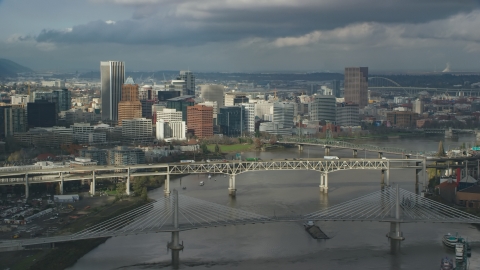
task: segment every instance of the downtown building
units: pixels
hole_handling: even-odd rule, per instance
[[[185,90],[184,95],[195,95],[195,91],[196,87],[195,82],[195,78],[194,74],[190,71],[180,71],[180,73],[177,79],[179,80],[183,80],[184,82],[185,87],[184,88]]]
[[[308,112],[309,110],[310,120],[318,122],[321,121],[332,122],[336,121],[336,100],[335,96],[325,95],[315,95],[311,102],[310,101]]]
[[[26,132],[28,128],[27,119],[27,115],[26,110],[23,105],[2,105],[0,108],[0,138],[5,138],[13,135],[17,133]]]
[[[221,134],[228,136],[241,136],[243,132],[244,128],[244,123],[243,121],[245,117],[243,115],[244,111],[242,106],[230,106],[228,107],[220,108],[218,116],[218,125],[220,126],[220,130]]]
[[[122,98],[118,105],[118,125],[122,125],[123,120],[133,119],[142,117],[142,105],[138,97],[138,85],[134,83],[133,78],[129,77],[122,86],[122,92],[121,94]]]
[[[110,121],[113,123],[118,123],[118,104],[121,100],[122,94],[122,85],[125,80],[125,66],[124,62],[114,61],[100,61],[101,85],[101,110],[102,120]]]
[[[359,106],[358,104],[348,103],[338,103],[336,109],[336,125],[341,126],[347,126],[351,127],[355,126],[359,126],[360,124]]]
[[[169,109],[165,108],[162,110],[157,112],[156,133],[156,140],[185,140],[186,128],[185,121],[182,121],[182,112],[178,112],[174,109]]]
[[[188,131],[194,134],[198,138],[202,138],[209,137],[213,136],[213,108],[208,106],[200,105],[191,106],[187,107],[187,123]]]
[[[122,136],[125,141],[130,142],[147,142],[152,141],[152,122],[150,119],[142,118],[136,118],[134,119],[126,119],[122,121]]]
[[[346,103],[351,103],[358,104],[360,109],[362,109],[368,105],[368,67],[345,67],[344,82],[344,97]]]

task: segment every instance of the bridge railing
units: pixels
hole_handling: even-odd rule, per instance
[[[387,147],[365,144],[358,144],[342,141],[328,140],[324,139],[312,138],[287,137],[286,137],[284,137],[281,142],[292,143],[303,143],[316,144],[333,147],[345,148],[349,148],[359,150],[363,150],[381,152],[401,154],[418,155],[420,156],[425,154],[422,152],[409,150],[401,148],[395,147]]]

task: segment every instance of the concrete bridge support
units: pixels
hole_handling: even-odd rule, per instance
[[[60,189],[60,194],[63,195],[64,193],[64,178],[63,173],[60,173],[60,180],[61,178],[60,186],[59,191]]]
[[[406,154],[404,155],[404,159],[409,159],[410,157],[410,155]]]
[[[320,176],[320,192],[327,193],[328,193],[328,173],[324,172],[322,172]]]
[[[386,185],[389,186],[390,186],[389,178],[390,174],[390,161],[387,161],[387,165],[386,176]]]
[[[419,191],[419,171],[420,173],[421,169],[415,169],[415,194],[419,195],[420,194]],[[415,166],[419,166],[420,164],[420,162],[415,162]]]
[[[90,193],[93,197],[94,196],[96,191],[95,192],[96,178],[96,174],[94,170],[92,173],[92,180],[90,186]]]
[[[126,188],[126,194],[129,195],[130,195],[131,191],[130,193],[130,168],[131,167],[127,168],[127,173]]]
[[[229,178],[229,189],[228,187],[229,194],[230,196],[235,197],[236,195],[235,179],[235,175],[230,175]]]
[[[358,155],[358,151],[355,149],[353,149],[353,158],[357,158]]]
[[[28,177],[28,173],[26,173],[25,176],[25,199],[28,199],[29,195],[29,186]]]
[[[165,196],[169,196],[170,194],[170,175],[168,174],[167,173],[166,178],[164,184],[164,194]]]
[[[381,159],[382,159],[383,155],[383,152],[378,152],[378,158]]]
[[[330,147],[326,146],[325,149],[325,156],[329,156],[330,154]]]
[[[381,170],[381,187],[383,188],[385,185],[385,171],[387,170]]]
[[[302,152],[303,150],[303,145],[299,144],[298,147],[298,151]]]
[[[180,264],[179,252],[184,248],[183,244],[184,243],[180,244],[179,235],[179,209],[178,192],[175,188],[173,191],[173,224],[174,230],[171,232],[172,234],[171,242],[167,242],[167,248],[171,250],[172,252],[172,266],[174,269],[178,269]]]

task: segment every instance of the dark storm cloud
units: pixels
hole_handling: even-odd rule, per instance
[[[109,24],[102,21],[95,21],[73,27],[70,31],[56,30],[44,30],[35,38],[39,42],[68,43],[90,43],[109,42],[123,44],[161,44],[183,46],[192,46],[213,42],[234,41],[256,37],[270,39],[289,36],[301,36],[316,30],[328,30],[356,23],[369,22],[376,22],[389,24],[408,23],[423,23],[445,18],[461,12],[469,12],[478,7],[477,1],[469,0],[458,1],[444,0],[344,0],[302,1],[292,2],[279,0],[265,1],[241,1],[232,4],[219,0],[210,0],[198,1],[186,0],[177,2],[154,0],[131,1],[127,0],[109,0],[114,3],[134,6],[133,20],[118,21],[114,24]]]

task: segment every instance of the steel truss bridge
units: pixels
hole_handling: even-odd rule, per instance
[[[330,139],[307,138],[293,137],[285,137],[278,143],[287,144],[294,144],[299,145],[300,150],[303,150],[303,145],[314,145],[321,146],[325,147],[325,154],[328,155],[329,153],[329,149],[332,148],[353,149],[353,156],[356,157],[358,150],[363,150],[380,153],[379,158],[381,158],[382,154],[386,153],[402,155],[406,157],[411,156],[416,156],[423,157],[426,153],[419,151],[409,150],[401,148],[395,147],[382,147],[374,145],[364,144],[358,144],[342,141],[338,141]]]
[[[73,234],[67,235],[19,240],[11,240],[0,242],[0,251],[17,250],[38,245],[87,239],[167,232],[172,233],[172,242],[167,246],[173,251],[178,251],[184,248],[179,241],[179,232],[189,230],[221,226],[279,222],[318,221],[367,221],[390,222],[391,229],[388,235],[392,240],[404,240],[400,228],[400,223],[430,222],[435,223],[480,223],[480,218],[457,209],[423,197],[397,187],[386,186],[380,190],[358,198],[304,215],[279,217],[262,215],[202,200],[179,194],[176,190],[170,195],[95,225]]]
[[[328,174],[336,171],[358,169],[378,170],[382,172],[382,184],[385,184],[385,172],[386,174],[386,184],[389,185],[389,179],[390,169],[410,168],[415,169],[415,185],[417,191],[419,186],[418,172],[426,168],[425,160],[419,159],[342,159],[335,160],[317,159],[308,159],[306,160],[281,160],[259,161],[232,161],[222,162],[165,164],[124,166],[100,166],[73,168],[59,168],[43,170],[5,172],[0,173],[0,185],[7,185],[24,184],[26,188],[26,197],[28,197],[30,184],[52,182],[60,182],[60,192],[63,193],[63,185],[64,181],[83,180],[90,180],[90,193],[95,195],[95,187],[97,179],[126,179],[126,192],[130,195],[130,187],[131,177],[141,176],[162,175],[166,176],[164,188],[166,194],[170,194],[170,175],[197,174],[229,174],[229,194],[235,197],[236,191],[235,176],[246,172],[280,170],[312,170],[320,172],[320,190],[328,193]]]

